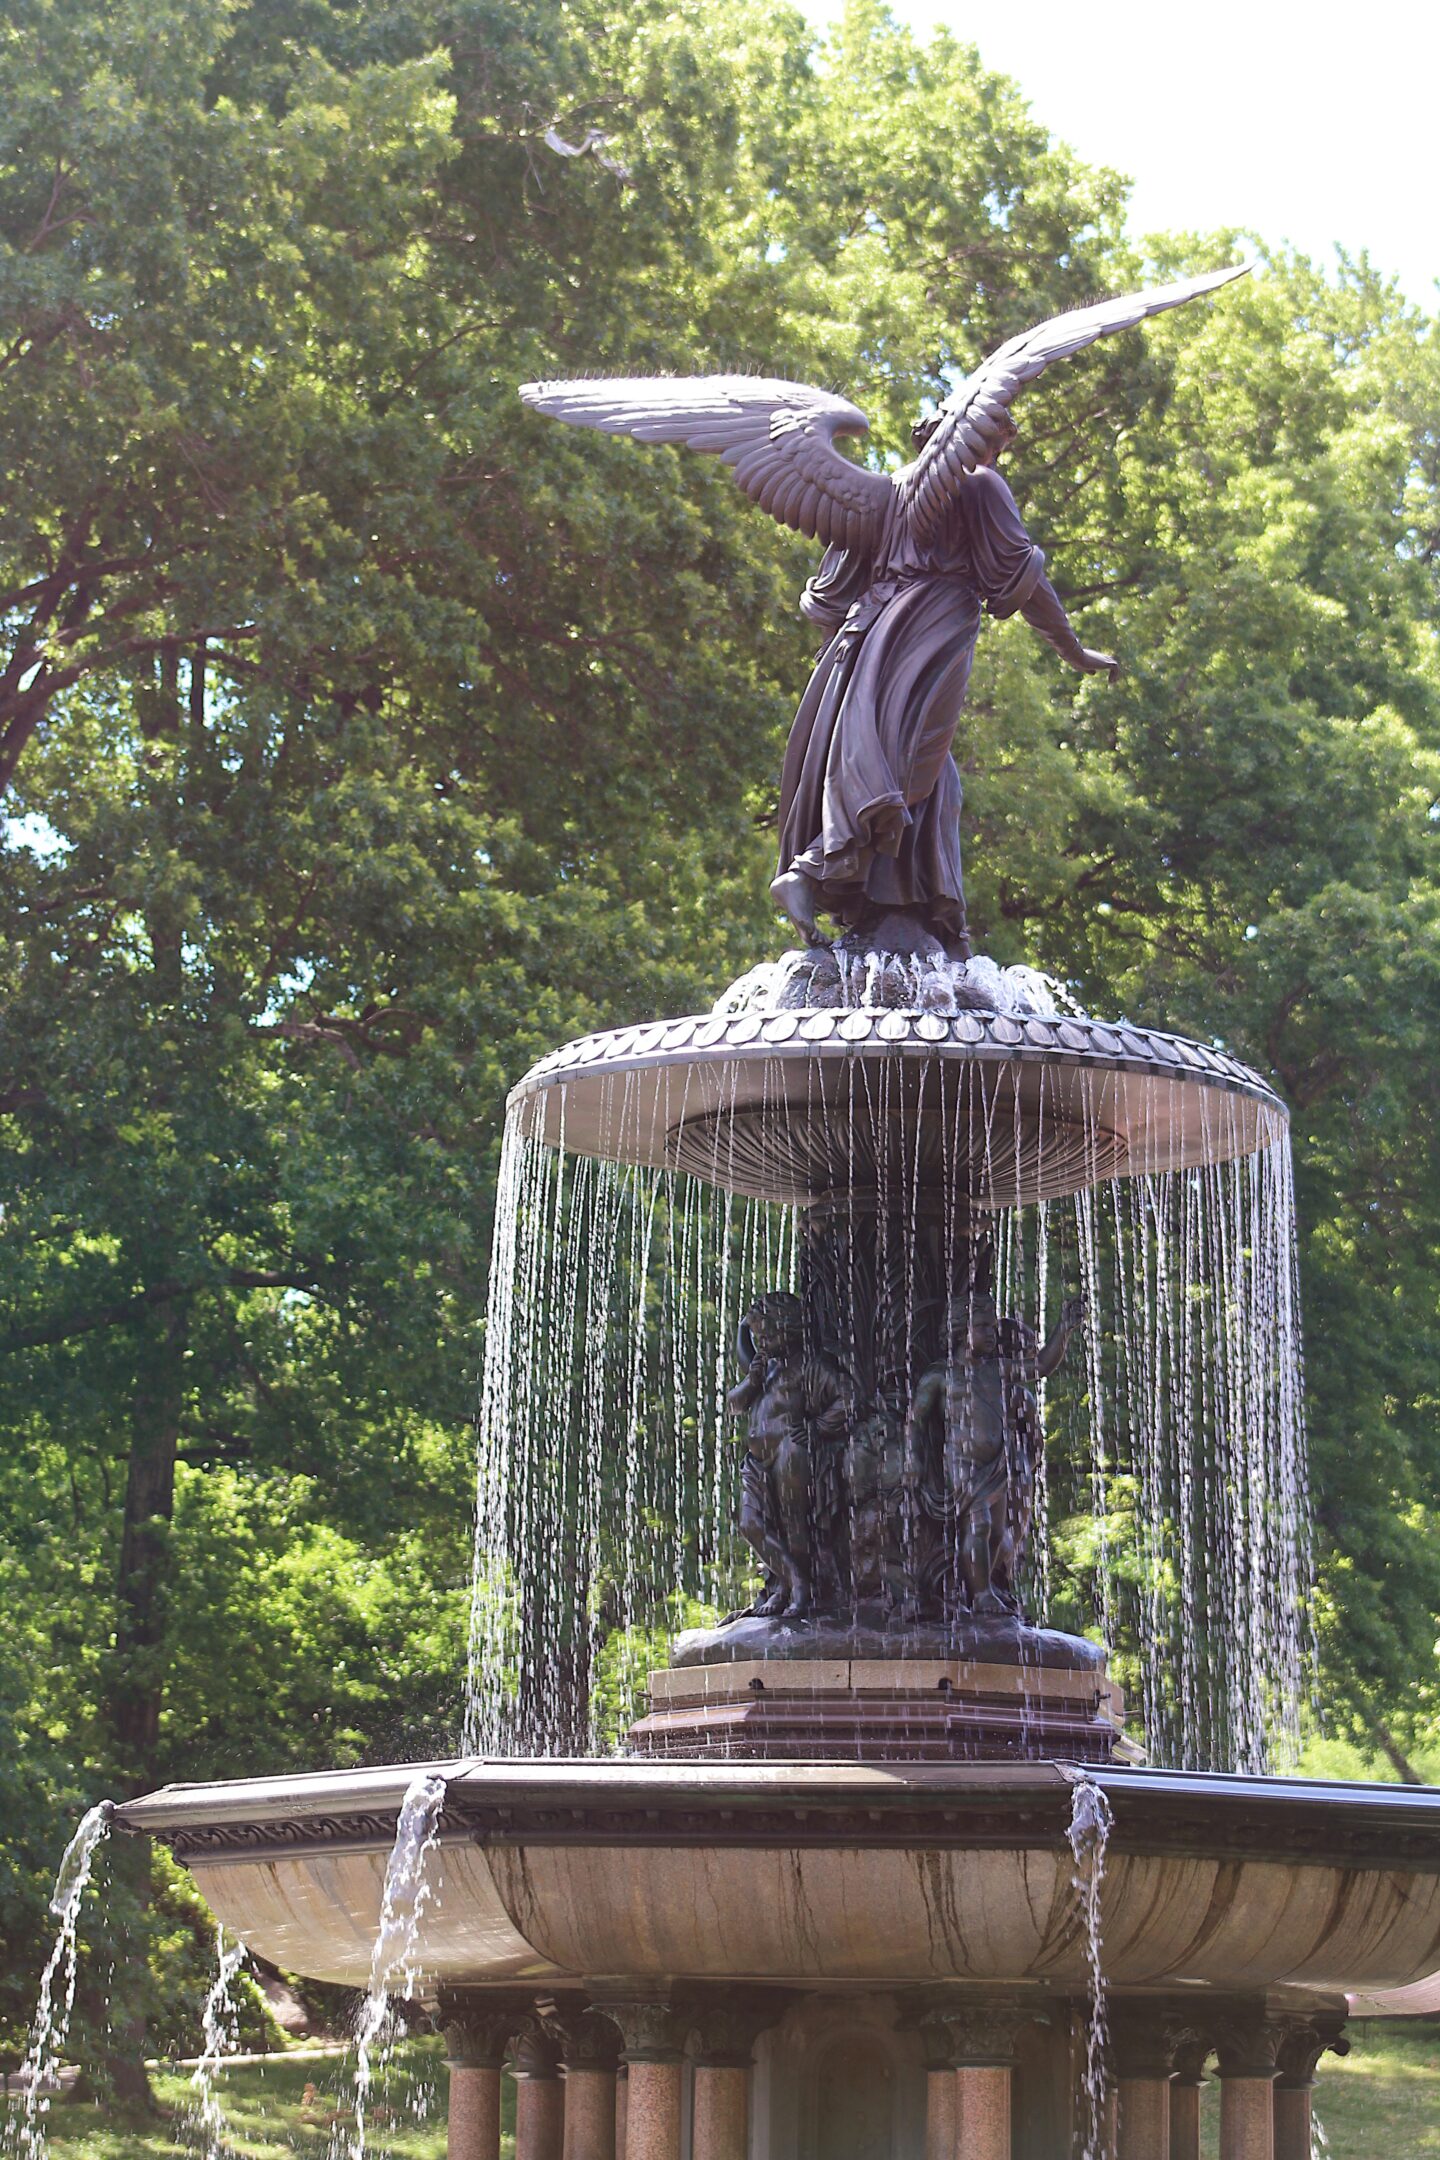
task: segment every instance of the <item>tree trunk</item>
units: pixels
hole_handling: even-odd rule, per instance
[[[184,1397],[184,1356],[188,1332],[188,1302],[180,1298],[149,1323],[138,1346],[140,1368],[134,1400],[116,1599],[116,1625],[106,1706],[121,1783],[129,1793],[143,1792],[158,1781],[158,1736],[166,1680],[168,1603],[176,1455]],[[91,2021],[102,2060],[101,2075],[118,2100],[129,2107],[151,2109],[154,2103],[145,2064],[144,1924],[150,1897],[149,1843],[121,1838],[112,1859],[117,1924],[107,2017],[102,2009]]]
[[[160,1714],[165,1682],[167,1601],[176,1458],[184,1396],[184,1354],[188,1332],[188,1303],[180,1298],[152,1326],[134,1403],[117,1588],[117,1615],[110,1696],[110,1719],[118,1762],[128,1790],[139,1792],[154,1782]]]

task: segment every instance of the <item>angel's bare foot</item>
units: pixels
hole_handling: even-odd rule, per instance
[[[779,874],[772,882],[770,889],[774,903],[809,943],[821,942],[817,919],[820,886],[817,881],[799,870],[792,870]]]

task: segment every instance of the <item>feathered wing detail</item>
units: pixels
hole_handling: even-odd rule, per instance
[[[1007,341],[982,363],[940,407],[936,428],[901,481],[902,498],[919,535],[931,537],[960,478],[991,456],[1006,432],[1006,418],[1013,396],[1054,361],[1073,355],[1105,335],[1135,326],[1149,317],[1197,298],[1249,272],[1254,263],[1245,263],[1104,302],[1055,317]]]
[[[834,445],[836,436],[865,434],[869,423],[859,409],[840,396],[784,381],[741,376],[663,377],[551,381],[522,385],[519,394],[526,404],[565,423],[713,452],[729,464],[745,493],[782,523],[824,543],[852,547],[874,538],[893,496],[893,481],[850,461]]]

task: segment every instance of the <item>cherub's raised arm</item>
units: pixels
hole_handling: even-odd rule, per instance
[[[1073,1335],[1083,1323],[1085,1306],[1083,1298],[1078,1297],[1065,1300],[1058,1322],[1039,1354],[1036,1370],[1040,1379],[1048,1379],[1062,1363]]]

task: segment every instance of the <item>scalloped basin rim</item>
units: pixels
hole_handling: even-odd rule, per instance
[[[878,1061],[897,1074],[916,1105],[912,1122],[943,1150],[965,1133],[984,1142],[975,1195],[986,1207],[1064,1196],[1108,1178],[1157,1173],[1246,1156],[1282,1137],[1290,1122],[1284,1102],[1260,1075],[1224,1051],[1159,1031],[1072,1017],[837,1008],[677,1019],[606,1031],[565,1044],[538,1062],[510,1092],[509,1115],[550,1147],[621,1164],[680,1170],[757,1198],[803,1202],[853,1180],[854,1166],[896,1115],[859,1078]],[[940,1074],[938,1096],[925,1077]]]

